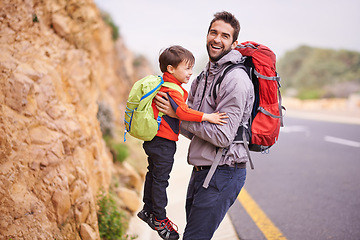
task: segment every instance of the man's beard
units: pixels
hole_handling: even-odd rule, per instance
[[[216,62],[222,58],[224,56],[229,53],[232,49],[230,46],[228,49],[226,49],[217,56],[216,57],[212,57],[210,54],[210,46],[211,48],[210,44],[211,45],[209,42],[206,46],[208,54],[209,57],[212,62]]]

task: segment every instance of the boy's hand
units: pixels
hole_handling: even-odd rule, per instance
[[[203,121],[208,121],[208,122],[220,125],[223,125],[227,123],[228,122],[222,119],[230,118],[225,114],[227,113],[223,113],[215,112],[217,113],[208,114],[204,113],[202,120]]]
[[[162,92],[158,92],[158,93],[155,97],[155,101],[157,109],[167,115],[174,118],[178,118],[178,117],[175,112],[171,106],[170,102],[166,93]]]

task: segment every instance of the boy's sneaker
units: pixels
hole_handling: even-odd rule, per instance
[[[155,216],[153,220],[153,221],[156,229],[159,235],[162,239],[170,240],[175,239],[173,240],[179,239],[179,235],[177,231],[177,225],[176,225],[173,223],[167,218],[166,218],[162,220],[158,220]],[[176,230],[173,228],[176,227]]]
[[[155,226],[153,222],[154,221],[153,218],[153,214],[148,212],[143,209],[143,210],[140,211],[137,215],[140,219],[147,223],[153,230],[156,230]]]

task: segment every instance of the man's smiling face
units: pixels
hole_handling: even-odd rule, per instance
[[[209,57],[212,62],[216,62],[229,52],[236,47],[237,43],[237,41],[233,42],[233,36],[234,30],[231,25],[221,20],[218,20],[213,23],[210,28],[207,37],[207,49]]]

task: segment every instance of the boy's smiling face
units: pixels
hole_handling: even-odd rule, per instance
[[[175,77],[180,83],[188,83],[192,74],[193,65],[188,62],[190,61],[182,60],[184,61],[180,62],[176,68],[170,65],[168,65],[167,69],[169,73]]]

